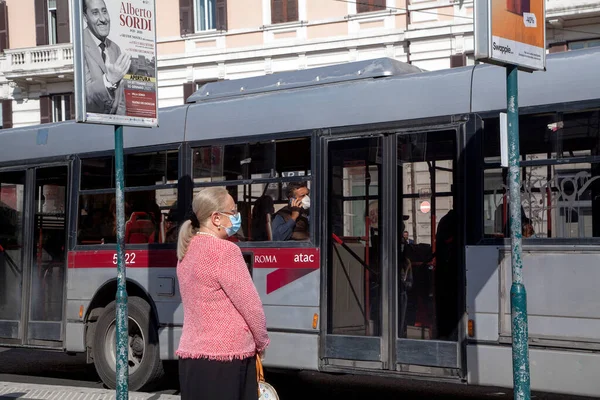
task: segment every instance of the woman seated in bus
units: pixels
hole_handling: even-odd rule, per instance
[[[287,188],[287,196],[290,203],[276,213],[272,223],[272,232],[274,241],[296,240],[309,240],[309,211],[310,205],[309,190],[306,182],[299,182],[297,183],[290,183]]]
[[[182,224],[179,235],[177,253],[178,260],[177,271],[184,313],[183,330],[178,349],[181,400],[204,398],[213,400],[258,399],[258,390],[256,364],[256,355],[262,353],[269,343],[263,306],[239,247],[226,239],[235,235],[241,225],[241,218],[234,201],[224,187],[209,187],[195,194],[189,219]]]
[[[263,195],[256,200],[253,206],[252,212],[251,231],[251,241],[268,241],[272,240],[271,225],[271,217],[274,212],[274,203],[273,198],[267,195]]]

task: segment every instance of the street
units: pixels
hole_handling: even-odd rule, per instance
[[[331,399],[362,399],[366,398],[389,399],[429,399],[452,400],[467,399],[471,400],[512,399],[512,393],[509,389],[489,388],[475,388],[460,384],[446,384],[407,379],[325,374],[312,372],[289,373],[275,372],[266,370],[266,380],[276,388],[281,400],[316,398]],[[48,352],[24,349],[0,349],[0,381],[94,388],[104,388],[92,365],[86,365],[84,355],[73,356],[57,352]],[[178,395],[177,362],[169,362],[165,364],[166,376],[154,393]],[[533,393],[531,398],[539,400],[582,400],[587,399],[582,397],[566,396]]]

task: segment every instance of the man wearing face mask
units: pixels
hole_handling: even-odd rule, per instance
[[[274,241],[297,240],[309,240],[309,222],[308,211],[310,207],[309,189],[306,182],[289,183],[287,190],[287,196],[289,200],[289,204],[276,213],[272,223],[272,235]]]

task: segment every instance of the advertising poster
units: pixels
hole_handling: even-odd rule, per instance
[[[132,126],[157,126],[158,103],[157,98],[155,0],[75,0],[73,20],[76,24],[75,53],[74,57],[76,81],[77,105],[77,121]]]
[[[475,22],[476,58],[486,60],[500,65],[512,64],[527,70],[543,70],[545,66],[545,7],[544,0],[475,0]]]

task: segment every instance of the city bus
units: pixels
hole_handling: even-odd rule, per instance
[[[505,70],[496,66],[478,65],[431,72],[391,59],[376,59],[203,85],[180,106],[160,109],[158,128],[124,128],[125,228],[129,322],[129,377],[131,390],[148,390],[163,375],[163,360],[174,360],[182,330],[183,312],[176,273],[177,228],[186,217],[194,193],[209,186],[227,187],[243,217],[242,229],[231,239],[239,245],[264,306],[271,343],[266,353],[265,366],[276,369],[390,376],[512,388],[510,299],[511,273],[507,176],[501,162],[499,114],[506,109]],[[67,122],[0,130],[0,345],[84,353],[107,387],[115,388],[115,330],[116,254],[114,148],[113,127]],[[598,293],[600,244],[600,50],[588,49],[549,55],[545,72],[519,73],[521,202],[524,278],[528,296],[531,378],[532,390],[577,395],[600,394],[600,297]],[[300,186],[309,190],[310,207],[303,209],[305,236],[284,238],[273,228]]]

